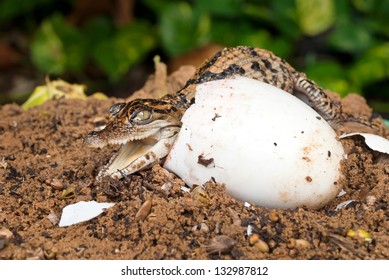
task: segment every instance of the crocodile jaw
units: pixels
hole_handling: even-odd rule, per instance
[[[170,127],[166,127],[161,129],[155,133],[143,139],[136,139],[132,138],[128,139],[113,139],[109,141],[91,140],[91,137],[86,137],[84,141],[86,144],[92,147],[103,147],[109,144],[123,144],[119,150],[110,160],[107,165],[101,169],[96,178],[98,180],[106,176],[109,176],[113,178],[118,179],[144,169],[159,161],[168,155],[173,144],[180,129],[178,126],[172,126]]]

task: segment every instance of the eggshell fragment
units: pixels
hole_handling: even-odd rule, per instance
[[[366,145],[373,150],[383,153],[389,154],[389,140],[386,139],[378,135],[366,133],[362,133],[356,132],[355,133],[351,133],[342,135],[338,138],[344,138],[353,136],[357,135],[362,136],[365,140]]]
[[[108,208],[112,207],[116,203],[99,203],[95,201],[81,201],[74,204],[71,204],[64,207],[59,224],[60,227],[64,227],[68,226],[82,222],[87,221],[96,217],[102,213]]]
[[[218,182],[225,184],[228,193],[239,200],[252,202],[258,205],[274,208],[292,208],[302,206],[317,208],[323,206],[339,193],[341,186],[337,182],[342,176],[340,172],[340,164],[344,151],[333,130],[313,109],[292,95],[280,89],[258,81],[241,77],[232,79],[212,81],[197,86],[195,102],[185,113],[182,120],[183,126],[172,149],[165,162],[164,167],[179,176],[190,186],[194,184],[200,185],[213,178]]]

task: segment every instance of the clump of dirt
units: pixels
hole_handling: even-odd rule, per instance
[[[345,184],[342,189],[347,193],[335,199],[327,206],[319,210],[300,208],[292,210],[273,210],[253,205],[249,206],[229,196],[222,185],[211,180],[203,186],[189,192],[183,190],[183,181],[157,164],[151,168],[119,180],[105,178],[99,182],[94,179],[98,171],[118,148],[113,146],[102,149],[86,148],[82,142],[84,135],[102,124],[110,106],[119,100],[114,99],[102,100],[89,99],[85,101],[60,99],[49,101],[25,112],[16,104],[3,105],[0,110],[0,226],[13,234],[12,238],[0,234],[0,259],[389,259],[389,214],[388,201],[389,167],[387,157],[373,151],[366,146],[362,138],[354,137],[341,140],[348,155],[344,163]],[[63,228],[57,224],[64,206],[82,201],[116,202],[100,216],[89,221]],[[369,118],[371,111],[362,98],[352,95],[341,101],[348,112],[356,116]],[[169,77],[167,90],[177,90],[193,72],[193,68],[186,68]],[[159,82],[151,79],[146,87],[136,94],[143,97],[158,90]],[[353,200],[345,207],[335,211],[338,203]],[[388,129],[381,124],[380,133],[388,139]],[[364,231],[371,235],[368,239]],[[354,230],[354,237],[349,233]]]

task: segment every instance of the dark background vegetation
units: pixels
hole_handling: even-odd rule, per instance
[[[387,117],[389,112],[389,0],[271,0],[199,0],[195,1],[163,0],[0,0],[0,103],[24,101],[37,84],[43,84],[46,75],[75,83],[86,84],[91,92],[102,91],[109,95],[126,96],[141,86],[149,74],[153,72],[153,57],[158,54],[172,69],[181,63],[196,63],[196,57],[205,57],[212,50],[222,46],[249,45],[267,49],[284,58],[298,70],[306,72],[308,76],[322,86],[337,92],[343,96],[350,92],[363,94],[374,109]]]

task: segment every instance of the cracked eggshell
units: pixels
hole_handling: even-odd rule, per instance
[[[239,200],[253,202],[258,205],[273,208],[292,208],[303,206],[314,208],[322,207],[339,193],[341,187],[338,182],[341,177],[340,165],[344,152],[342,145],[336,138],[334,130],[310,107],[292,95],[276,87],[251,79],[240,77],[231,79],[208,82],[197,86],[196,101],[185,113],[182,120],[183,126],[165,162],[164,167],[182,178],[189,186],[205,183],[213,177],[217,182],[224,183],[229,194]]]

